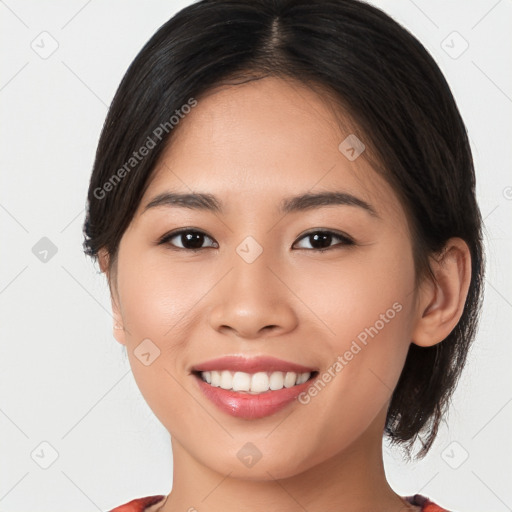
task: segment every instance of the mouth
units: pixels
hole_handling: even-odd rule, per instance
[[[224,357],[202,363],[191,368],[190,373],[195,379],[203,395],[223,412],[235,417],[250,420],[272,415],[293,403],[315,380],[319,373],[318,369],[305,366],[299,364],[264,356],[248,358],[244,356],[237,355]]]

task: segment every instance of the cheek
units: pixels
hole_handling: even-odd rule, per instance
[[[131,246],[127,243],[119,253],[118,268],[118,286],[123,320],[127,329],[126,340],[127,352],[134,377],[140,391],[148,405],[173,436],[179,439],[186,435],[186,429],[181,430],[182,425],[176,418],[186,418],[191,404],[183,397],[184,363],[188,349],[187,340],[191,337],[185,331],[186,326],[190,326],[190,315],[195,313],[194,307],[206,291],[207,283],[196,277],[190,277],[186,265],[179,267],[166,264],[165,257],[154,258],[148,251],[137,251],[135,244]],[[145,352],[150,354],[145,363],[143,361]]]
[[[326,265],[315,270],[314,287],[312,278],[304,273],[297,293],[322,322],[321,329],[324,333],[318,344],[318,350],[323,352],[328,365],[321,379],[326,385],[318,384],[318,399],[313,396],[305,397],[312,409],[311,416],[324,419],[318,423],[324,425],[326,438],[336,439],[335,431],[345,430],[345,439],[356,436],[358,429],[366,427],[389,399],[401,373],[410,343],[412,327],[414,276],[414,266],[411,253],[406,248],[395,245],[378,251],[370,250],[356,258],[346,258],[338,265]],[[332,408],[326,409],[321,405],[327,403],[332,404]]]
[[[118,286],[121,299],[123,317],[130,334],[131,344],[143,338],[155,338],[172,346],[172,339],[178,337],[186,325],[197,304],[212,286],[219,276],[197,276],[197,266],[172,262],[158,251],[136,253],[135,248],[131,255],[128,248],[125,252],[129,257],[119,259]]]
[[[378,247],[369,246],[352,254],[348,253],[341,258],[329,261],[324,264],[316,264],[313,271],[310,263],[305,263],[303,268],[297,269],[294,290],[302,299],[316,318],[321,320],[325,328],[324,340],[328,343],[333,353],[342,353],[350,348],[351,342],[356,339],[363,343],[378,336],[380,350],[385,351],[408,343],[411,321],[415,274],[411,250],[405,241],[394,240],[393,243],[382,244]],[[305,310],[304,317],[310,314]]]

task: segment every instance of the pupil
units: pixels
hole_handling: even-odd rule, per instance
[[[330,246],[330,244],[332,240],[332,236],[328,233],[324,233],[318,234],[310,235],[313,239],[314,241],[311,245],[315,248],[322,248]],[[314,243],[319,241],[320,239],[320,244]],[[327,243],[326,245],[322,245],[323,242],[325,244],[326,241]]]
[[[183,238],[182,238],[182,242],[184,246],[190,248],[197,249],[202,247],[203,243],[203,235],[200,233],[188,233],[184,235],[181,236],[183,237],[184,236],[187,242],[183,243]]]

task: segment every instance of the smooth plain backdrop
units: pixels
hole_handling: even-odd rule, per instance
[[[136,497],[170,492],[172,480],[172,454],[168,434],[143,400],[134,380],[123,348],[113,339],[108,288],[98,268],[82,252],[82,228],[87,188],[98,138],[108,107],[127,66],[154,32],[189,1],[81,0],[62,1],[0,0],[0,156],[1,160],[0,195],[0,512],[102,512]],[[392,487],[403,495],[423,493],[450,510],[465,512],[512,510],[512,444],[509,437],[512,414],[511,342],[509,334],[512,305],[511,259],[512,162],[512,0],[374,0],[375,4],[409,29],[431,53],[446,76],[468,128],[477,171],[478,199],[485,222],[487,269],[484,306],[479,332],[445,423],[428,457],[419,463],[405,464],[399,451],[385,448],[385,467]]]

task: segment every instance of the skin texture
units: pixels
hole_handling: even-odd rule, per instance
[[[219,88],[207,94],[181,123],[159,163],[134,218],[122,238],[116,264],[109,270],[107,253],[100,253],[100,265],[112,280],[112,311],[121,328],[114,329],[115,338],[126,347],[134,377],[148,404],[171,435],[174,473],[173,489],[160,511],[238,511],[413,510],[387,484],[382,459],[382,437],[387,408],[411,342],[426,346],[442,342],[460,319],[470,280],[470,259],[467,245],[459,239],[449,240],[442,260],[431,259],[437,283],[427,279],[417,290],[408,221],[393,189],[370,166],[364,155],[350,162],[337,147],[351,132],[348,119],[340,129],[337,117],[326,100],[301,84],[277,78],[267,78],[241,85]],[[294,403],[272,416],[255,420],[237,419],[221,411],[203,396],[189,370],[193,365],[224,355],[268,355],[327,371],[350,347],[353,340],[396,303],[402,308],[307,405]],[[319,191],[346,191],[371,204],[377,217],[354,205],[326,206],[284,215],[277,211],[283,197]],[[143,211],[154,196],[167,191],[214,193],[226,206],[223,214],[164,205]],[[205,233],[202,251],[179,250],[184,240],[179,235],[163,246],[157,243],[164,234],[186,226]],[[316,231],[341,231],[356,240],[351,246],[334,237],[327,252],[314,252],[311,238],[302,235]],[[235,250],[248,235],[254,238],[264,251],[253,263],[246,263]],[[160,355],[150,366],[143,365],[133,351],[147,337],[160,349]],[[236,453],[249,441],[263,454],[251,469],[241,463]]]

